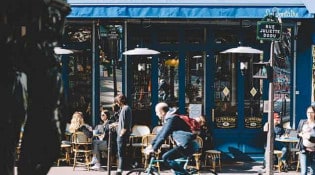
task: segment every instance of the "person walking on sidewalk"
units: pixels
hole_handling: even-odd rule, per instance
[[[307,119],[300,120],[297,130],[299,141],[297,145],[300,151],[299,158],[300,159],[301,175],[307,175],[307,167],[309,167],[310,173],[310,174],[314,175],[315,173],[315,107],[311,106],[309,107],[308,107],[306,111]]]

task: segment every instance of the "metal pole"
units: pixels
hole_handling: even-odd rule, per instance
[[[266,153],[266,157],[265,161],[266,165],[266,174],[271,175],[273,175],[273,168],[274,164],[273,160],[274,144],[274,123],[273,116],[274,103],[273,101],[274,97],[273,74],[273,63],[274,41],[271,42],[270,55],[270,61],[269,59],[270,67],[271,71],[269,71],[271,77],[269,80],[269,102],[268,106],[269,110],[268,115],[268,125],[269,123],[268,129],[267,140]]]
[[[109,129],[108,145],[108,150],[107,165],[107,171],[108,173],[106,174],[110,175],[111,173],[111,129]]]

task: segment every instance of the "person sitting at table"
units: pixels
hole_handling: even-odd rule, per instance
[[[93,146],[93,155],[92,160],[90,163],[91,165],[95,165],[90,168],[93,170],[100,170],[100,152],[108,149],[108,143],[110,127],[109,126],[112,122],[113,121],[109,120],[110,116],[110,112],[107,110],[102,110],[101,113],[101,121],[102,123],[96,126],[94,130],[96,131],[95,139],[94,139],[92,144]]]
[[[287,160],[288,150],[287,145],[285,143],[275,140],[274,143],[274,150],[281,150],[282,152],[281,160],[283,164],[283,170],[286,171],[288,170]],[[285,130],[282,125],[281,122],[281,118],[278,113],[274,112],[274,132],[275,138],[279,138],[285,136]]]
[[[288,170],[287,157],[288,153],[288,149],[285,143],[275,140],[274,140],[274,150],[281,150],[282,152],[281,160],[283,164],[282,168],[283,171],[287,171]],[[275,139],[278,138],[283,137],[285,134],[285,130],[282,125],[281,122],[281,118],[277,112],[274,112],[274,117],[273,115],[274,121],[274,137]],[[269,122],[265,123],[264,130],[266,132],[268,132],[268,123]]]
[[[83,132],[88,138],[92,138],[93,136],[92,127],[85,123],[84,121],[84,117],[82,112],[79,112],[77,111],[73,113],[70,125],[69,126],[69,131],[70,133],[74,133],[80,131],[78,132]]]

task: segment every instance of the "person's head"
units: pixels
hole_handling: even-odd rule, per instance
[[[273,116],[274,118],[274,125],[280,124],[281,122],[281,118],[277,112],[274,112]]]
[[[101,105],[100,107],[100,111],[106,110],[106,106],[105,105]]]
[[[101,120],[103,121],[107,121],[105,120],[109,119],[110,115],[110,112],[107,110],[103,110],[101,113]]]
[[[84,123],[83,113],[81,112],[80,112],[77,111],[73,113],[69,129],[70,132],[73,133],[77,131],[77,129],[81,127]]]
[[[164,102],[162,102],[158,103],[155,107],[155,110],[156,114],[159,118],[159,119],[163,121],[165,116],[169,110],[169,108],[168,104]]]
[[[306,113],[308,120],[310,120],[314,121],[315,120],[314,116],[315,118],[315,107],[313,106],[309,106],[307,109]]]
[[[204,126],[206,123],[205,117],[201,115],[201,116],[195,118],[195,120],[201,125],[199,126]]]
[[[127,104],[127,100],[126,96],[122,94],[119,94],[115,97],[114,102],[116,103],[120,106],[126,105]]]
[[[113,112],[118,112],[120,110],[120,106],[116,103],[114,103],[113,102],[112,107]]]

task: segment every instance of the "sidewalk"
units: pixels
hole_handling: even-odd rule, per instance
[[[259,174],[259,172],[265,172],[262,168],[262,163],[260,162],[233,162],[235,163],[227,164],[223,164],[221,172],[218,172],[219,175],[248,175]],[[75,171],[73,171],[72,166],[64,166],[56,167],[56,166],[51,168],[48,174],[49,175],[101,175],[108,174],[106,167],[103,168],[99,171],[91,171],[93,170],[87,171],[84,167],[80,166],[76,167]],[[292,171],[277,173],[279,172],[274,172],[275,175],[298,175],[301,173],[294,171],[296,170],[290,170]],[[162,170],[160,175],[170,175],[172,174],[170,170]],[[201,172],[200,170],[200,175],[205,175],[209,174],[206,168],[202,168]],[[111,173],[111,175],[115,175],[115,171],[116,169],[117,168],[113,167]],[[122,174],[124,175],[128,172],[126,171]]]

